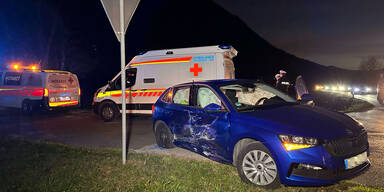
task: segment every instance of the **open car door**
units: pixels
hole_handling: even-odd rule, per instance
[[[296,79],[295,84],[296,96],[297,100],[302,100],[302,96],[306,94],[308,95],[309,93],[305,83],[301,75],[299,75]]]

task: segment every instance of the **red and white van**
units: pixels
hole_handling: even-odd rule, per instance
[[[80,87],[78,79],[76,75],[66,71],[47,70],[25,69],[27,68],[12,67],[11,69],[1,70],[0,68],[0,107],[11,108],[18,108],[22,110],[22,112],[29,113],[37,109],[51,109],[72,106],[76,107],[80,105]]]
[[[127,88],[125,96],[128,98],[127,103],[127,113],[137,113],[152,114],[152,106],[165,89],[171,86],[185,82],[198,81],[216,79],[235,79],[235,67],[232,58],[237,55],[237,51],[231,46],[211,46],[171,49],[148,51],[136,56],[127,64],[126,68]],[[107,84],[98,89],[93,98],[93,105],[94,111],[98,114],[106,121],[112,121],[121,111],[122,98],[120,72]]]

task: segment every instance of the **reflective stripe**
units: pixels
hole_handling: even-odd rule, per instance
[[[75,101],[71,101],[55,102],[49,102],[49,106],[51,107],[64,106],[73,105],[77,105],[78,103],[78,102],[76,99]]]
[[[159,96],[167,89],[149,89],[145,90],[136,90],[132,91],[128,90],[126,92],[126,97],[130,96],[131,95],[132,97],[141,96]],[[121,97],[121,90],[118,90],[114,91],[109,91],[102,93],[104,92],[99,92],[97,95],[98,99],[99,98],[107,96],[117,97]]]
[[[15,96],[43,96],[43,88],[37,87],[0,87],[0,95]]]
[[[172,63],[189,62],[191,61],[192,57],[182,57],[184,58],[179,58],[165,59],[149,61],[135,63],[131,63],[130,66],[146,65],[149,64],[157,64]]]

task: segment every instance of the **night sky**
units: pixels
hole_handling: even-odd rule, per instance
[[[292,1],[280,0],[243,0],[239,1],[227,0],[214,0],[233,14],[237,15],[250,26],[253,30],[275,46],[295,55],[315,62],[324,65],[332,65],[349,69],[356,69],[364,57],[371,56],[384,57],[384,11],[382,10],[384,6],[384,1],[378,0],[363,1],[355,0],[342,0],[338,1],[330,0],[313,1],[301,0]]]
[[[240,18],[259,35],[275,46],[297,56],[326,66],[331,65],[348,69],[356,69],[363,58],[370,56],[383,57],[382,51],[384,46],[384,23],[380,18],[384,18],[384,11],[381,10],[384,4],[382,1],[371,1],[367,2],[342,0],[336,2],[331,0],[315,1],[308,1],[304,0],[294,1],[277,0],[273,1],[267,0],[244,0],[240,1],[224,0],[213,0],[228,11]],[[97,55],[104,47],[113,45],[113,49],[106,50],[118,59],[118,44],[102,8],[100,1],[65,1],[29,0],[21,1],[3,0],[0,5],[0,62],[4,63],[10,60],[22,58],[28,58],[33,62],[43,62],[57,63],[66,59],[60,58],[71,52],[82,53],[77,55],[87,55],[96,60],[91,62],[97,63]],[[89,46],[96,46],[93,51],[82,49],[81,46]],[[72,37],[85,39],[86,43],[73,41]],[[47,55],[57,55],[57,61],[53,61]],[[135,41],[136,37],[126,37],[129,42]],[[155,12],[156,6],[147,13]],[[59,53],[65,49],[67,53]],[[142,17],[151,14],[141,14]],[[75,46],[77,50],[70,49]],[[63,42],[68,42],[65,46]]]

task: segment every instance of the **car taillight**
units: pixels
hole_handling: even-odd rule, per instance
[[[155,105],[152,105],[152,115],[155,111]]]
[[[44,97],[48,97],[49,95],[49,90],[45,88],[44,89]]]

